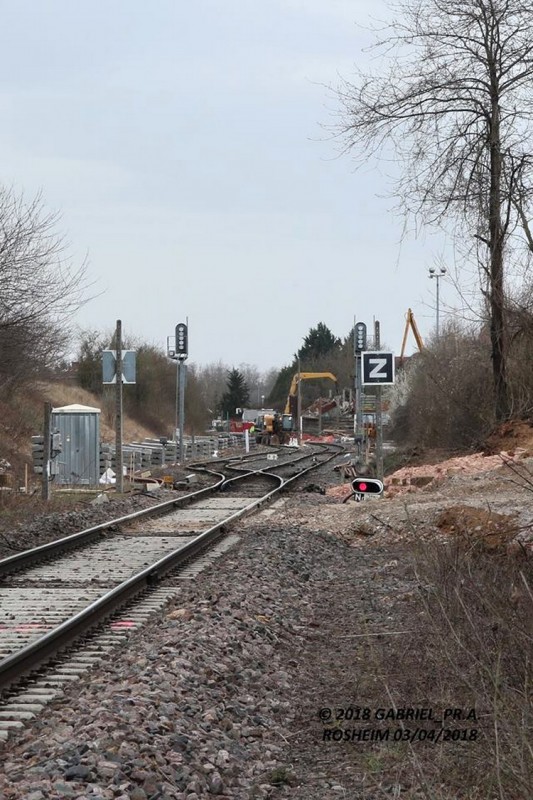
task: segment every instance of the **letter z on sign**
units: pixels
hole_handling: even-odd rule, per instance
[[[366,351],[361,353],[362,365],[362,385],[392,385],[394,382],[394,354],[387,352]]]

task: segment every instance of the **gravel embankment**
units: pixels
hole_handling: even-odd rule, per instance
[[[63,798],[116,800],[198,800],[215,796],[227,800],[271,798],[377,800],[386,796],[455,798],[488,796],[460,791],[465,764],[474,770],[479,751],[475,742],[452,742],[439,749],[423,744],[415,754],[424,752],[429,777],[436,752],[446,783],[435,781],[435,794],[419,791],[419,780],[403,742],[324,742],[319,708],[400,706],[426,708],[438,703],[475,704],[456,684],[446,686],[443,696],[427,666],[429,655],[443,648],[424,616],[420,590],[412,568],[411,543],[428,523],[427,492],[405,499],[342,505],[319,493],[332,479],[331,467],[325,467],[307,481],[307,491],[290,493],[273,507],[241,523],[242,542],[192,582],[183,583],[178,603],[145,630],[136,632],[108,664],[98,668],[40,715],[33,725],[0,750],[4,773],[0,777],[0,796],[9,800]],[[452,478],[434,498],[435,506],[453,500],[466,501],[467,491],[460,497]],[[516,510],[524,506],[524,492],[516,491]],[[481,482],[471,485],[472,497]]]
[[[316,664],[316,675],[309,675],[317,632],[343,585],[353,581],[361,598],[367,585],[388,566],[389,554],[356,551],[324,532],[306,530],[290,522],[290,507],[296,500],[286,502],[282,521],[245,521],[242,543],[192,583],[184,585],[179,604],[149,629],[135,634],[110,665],[93,671],[89,682],[80,684],[43,712],[33,726],[4,747],[0,793],[8,800],[74,797],[135,799],[224,797],[228,798],[309,797],[312,786],[322,798],[340,781],[327,770],[314,777],[300,775],[294,759],[316,740],[316,713],[320,703],[312,688],[317,681],[330,687],[328,664]],[[359,630],[356,618],[345,618],[341,630]],[[293,747],[295,721],[303,718],[305,726]],[[367,607],[364,614],[378,622],[377,608]]]
[[[20,505],[10,513],[5,513],[0,521],[0,559],[6,558],[26,549],[30,549],[94,526],[179,497],[207,486],[214,481],[209,476],[197,475],[197,482],[186,489],[178,490],[161,489],[156,492],[136,491],[117,498],[112,492],[108,497],[103,491],[99,499],[77,500],[71,510],[58,510],[50,512],[44,503],[33,498],[23,498]],[[166,470],[178,480],[182,479],[185,473],[178,468]],[[54,498],[55,502],[61,502],[61,494],[56,494]]]

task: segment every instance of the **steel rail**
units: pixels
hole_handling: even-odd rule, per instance
[[[285,467],[289,467],[293,466],[299,462],[318,456],[319,452],[301,454],[297,457],[287,461],[283,461],[278,464],[257,469],[253,471],[256,474],[275,474],[273,470],[281,470]],[[238,473],[237,476],[225,480],[220,488],[222,492],[230,483],[245,475],[240,470],[238,465],[228,464],[226,468]],[[313,468],[321,465],[319,464],[314,464]]]
[[[196,491],[129,514],[124,516],[113,519],[70,535],[24,551],[0,560],[0,578],[19,570],[29,567],[60,553],[81,545],[87,544],[102,535],[108,530],[143,517],[149,517],[164,513],[175,507],[189,504],[203,495],[213,493],[222,486],[226,478],[225,474],[206,469],[204,471],[219,477],[218,481],[212,485]]]
[[[60,553],[89,543],[96,539],[107,531],[140,518],[156,516],[167,512],[173,508],[177,508],[192,503],[203,495],[212,494],[221,489],[228,481],[227,476],[220,472],[201,466],[199,462],[195,466],[190,465],[191,469],[216,476],[220,479],[210,486],[138,511],[91,527],[62,538],[13,555],[0,560],[0,579],[14,572],[36,564]],[[239,473],[239,476],[244,476],[237,468],[228,463],[225,468]],[[294,459],[292,463],[302,459],[309,458],[309,454]],[[222,465],[235,459],[229,458],[222,461]],[[207,462],[222,466],[220,462]],[[256,470],[245,474],[260,471]]]
[[[82,635],[86,634],[96,625],[143,592],[172,569],[182,565],[205,549],[225,533],[225,528],[236,520],[253,512],[306,473],[321,465],[313,464],[297,474],[286,479],[266,471],[268,468],[241,476],[240,480],[246,480],[252,475],[260,474],[274,479],[279,484],[274,489],[211,527],[202,533],[191,542],[161,558],[156,562],[112,589],[72,617],[17,652],[0,661],[0,692],[38,667],[64,649]],[[339,453],[334,452],[320,464],[326,463],[336,457]]]
[[[293,448],[272,448],[271,451],[277,454],[290,455],[300,453],[298,457],[290,460],[280,462],[276,467],[272,466],[272,469],[280,468],[286,465],[288,466],[299,461],[319,456],[332,448],[336,448],[339,454],[345,451],[345,447],[339,444],[333,443],[328,444],[324,443],[312,442],[311,446],[319,449],[313,452],[302,452],[302,450],[296,450]],[[227,468],[237,470],[239,466],[239,462],[246,459],[251,460],[259,460],[262,456],[267,457],[269,453],[264,452],[239,457],[228,461]],[[237,463],[232,463],[234,461]]]

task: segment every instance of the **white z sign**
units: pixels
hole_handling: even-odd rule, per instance
[[[385,369],[387,363],[387,359],[383,358],[369,358],[369,366],[375,363],[375,366],[371,367],[369,375],[369,379],[372,380],[387,379],[388,375]]]
[[[393,353],[366,351],[361,354],[362,372],[362,385],[390,385],[394,383],[394,357]]]

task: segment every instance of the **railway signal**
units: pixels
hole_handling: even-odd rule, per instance
[[[180,323],[175,327],[176,345],[176,354],[179,359],[186,359],[188,356],[188,326],[184,323]]]
[[[175,326],[175,357],[177,360],[177,386],[176,409],[176,431],[175,436],[179,436],[179,462],[183,465],[184,457],[184,428],[185,406],[185,388],[187,367],[185,363],[188,357],[188,323],[180,322]]]
[[[353,480],[352,483],[352,487],[355,494],[363,495],[372,494],[381,494],[384,489],[383,481],[373,478],[360,477]]]
[[[355,323],[354,335],[354,345],[355,353],[358,354],[365,350],[366,350],[367,338],[367,328],[366,324],[362,322]]]

